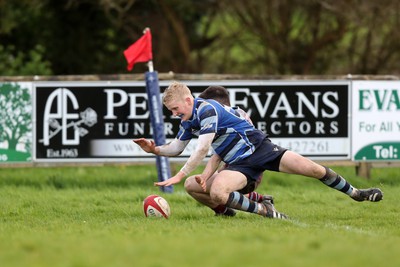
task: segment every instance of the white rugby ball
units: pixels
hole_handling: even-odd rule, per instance
[[[168,203],[163,197],[156,195],[151,195],[147,197],[146,197],[143,202],[144,213],[146,217],[157,217],[164,218],[168,219],[171,213],[170,211],[170,207]]]

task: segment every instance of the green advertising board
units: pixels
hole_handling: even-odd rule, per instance
[[[0,163],[21,162],[26,162],[31,161],[32,145],[32,103],[31,99],[32,83],[26,82],[21,82],[19,83],[0,83]]]

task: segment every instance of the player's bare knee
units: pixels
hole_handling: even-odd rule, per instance
[[[194,187],[197,186],[197,182],[195,180],[193,176],[188,178],[187,178],[184,183],[184,187],[185,189],[188,193],[194,191]]]

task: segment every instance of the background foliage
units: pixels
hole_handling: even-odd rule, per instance
[[[397,74],[400,70],[400,2],[393,0],[374,1],[344,0],[270,0],[264,1],[218,0],[148,0],[144,1],[134,0],[56,0],[0,0],[0,75],[28,75],[105,74],[126,73],[126,64],[122,51],[140,37],[145,27],[150,27],[153,35],[153,50],[155,67],[159,72],[241,74]],[[134,67],[134,72],[141,72],[147,69],[143,63]]]

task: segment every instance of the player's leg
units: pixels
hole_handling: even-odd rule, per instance
[[[207,180],[207,190],[208,191],[204,192],[200,185],[196,181],[194,175],[187,178],[184,185],[186,192],[191,196],[200,203],[208,207],[214,211],[216,216],[235,216],[236,212],[232,209],[227,207],[224,205],[220,205],[212,201],[210,197],[209,191],[212,183],[215,177],[215,174]],[[253,201],[260,203],[265,200],[269,200],[273,205],[273,197],[270,195],[263,195],[257,192],[253,191],[245,195],[246,197]],[[261,177],[257,181],[256,188],[261,181]]]
[[[241,189],[245,188],[248,183],[247,177],[243,174],[237,171],[227,170],[223,170],[222,172],[218,173],[214,179],[213,185],[210,189],[210,196],[212,200],[221,205],[225,205],[231,208],[247,212],[254,213],[267,217],[271,218],[275,218],[286,219],[286,215],[280,213],[276,211],[273,205],[268,201],[263,201],[262,203],[258,203],[247,198],[243,194],[239,192]]]
[[[217,216],[221,215],[226,216],[235,216],[236,212],[233,210],[225,206],[214,202],[210,197],[210,188],[214,180],[216,174],[215,174],[209,178],[206,183],[206,192],[204,192],[202,188],[196,181],[194,175],[187,178],[184,185],[185,189],[189,195],[193,197],[197,201],[213,210]]]
[[[209,194],[211,185],[214,179],[216,174],[214,174],[207,180],[206,185],[206,192],[204,192],[201,186],[196,182],[195,177],[194,175],[189,177],[185,180],[184,186],[187,193],[200,203],[210,207],[217,205],[211,199]]]
[[[375,202],[379,201],[383,198],[383,194],[380,189],[376,188],[364,189],[358,189],[353,186],[349,183],[341,176],[329,168],[318,164],[294,152],[290,151],[286,151],[283,155],[281,159],[279,167],[279,171],[292,174],[297,174],[313,178],[319,179],[323,183],[328,186],[344,193],[348,195],[352,198],[357,201],[362,201],[367,200]]]
[[[259,203],[263,202],[265,200],[269,200],[272,204],[274,203],[273,196],[269,195],[264,195],[254,191],[251,192],[244,195],[251,200],[252,200]],[[255,186],[255,191],[257,189],[262,180],[263,174],[260,174],[256,181]]]

